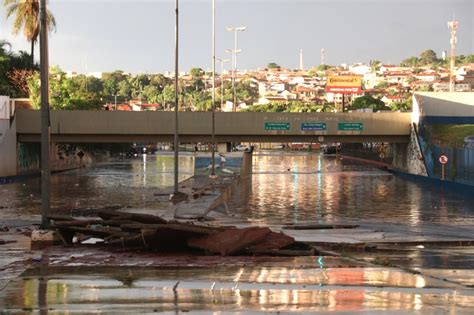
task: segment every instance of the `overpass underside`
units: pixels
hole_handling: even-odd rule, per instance
[[[377,142],[398,143],[408,143],[410,139],[410,127],[411,115],[407,113],[250,113],[215,113],[216,142],[263,142],[286,143],[290,142],[313,143],[330,143],[334,142],[349,143]],[[172,142],[174,133],[174,112],[120,112],[98,111],[51,111],[51,141],[58,143],[108,143],[149,142]],[[180,112],[179,117],[179,138],[182,143],[201,142],[211,142],[212,114],[208,112]],[[16,117],[18,142],[40,142],[40,112],[33,110],[18,110]]]
[[[273,136],[251,135],[240,136],[236,135],[216,135],[216,142],[227,142],[282,143],[332,143],[336,142],[345,143],[364,143],[368,142],[379,143],[383,142],[388,143],[407,143],[411,140],[409,136],[385,135],[340,135],[320,136],[287,136],[281,135]],[[173,135],[104,135],[62,134],[51,134],[51,141],[55,143],[131,143],[138,142],[142,143],[165,142],[173,142]],[[210,135],[180,135],[178,140],[182,143],[211,142],[212,140]],[[35,142],[40,142],[40,134],[18,134],[18,142],[28,143]]]

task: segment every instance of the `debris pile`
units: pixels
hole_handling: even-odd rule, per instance
[[[296,242],[293,238],[282,233],[276,233],[265,227],[258,227],[242,228],[218,226],[200,225],[175,221],[168,221],[160,217],[146,214],[129,213],[107,210],[99,210],[97,213],[100,219],[79,219],[68,216],[51,216],[52,226],[56,231],[58,236],[65,245],[80,244],[98,244],[113,248],[129,250],[137,249],[161,252],[176,252],[180,251],[193,252],[203,252],[207,254],[218,254],[223,256],[244,254],[259,255],[275,255],[294,256],[309,255],[313,254],[308,246]]]

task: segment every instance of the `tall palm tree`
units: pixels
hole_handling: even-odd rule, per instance
[[[12,33],[15,35],[22,31],[27,40],[31,43],[31,67],[34,68],[34,48],[35,44],[38,39],[40,29],[39,12],[40,5],[39,4],[39,0],[3,0],[7,10],[7,19],[15,14]],[[50,11],[48,10],[47,14],[49,31],[56,30],[56,22],[54,17]]]

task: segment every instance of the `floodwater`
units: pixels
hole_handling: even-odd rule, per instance
[[[173,178],[174,160],[172,155],[144,155],[133,159],[115,160],[104,163],[100,163],[90,168],[85,168],[53,174],[51,178],[52,185],[51,190],[51,209],[78,209],[80,210],[72,214],[81,215],[80,209],[94,208],[116,205],[128,207],[154,208],[163,206],[163,202],[153,194],[159,189],[173,186]],[[40,178],[33,178],[28,180],[6,185],[0,185],[0,217],[12,219],[24,216],[38,215],[40,211],[41,200],[40,183]],[[179,158],[180,181],[193,176],[194,170],[194,159],[192,155],[186,154]]]
[[[321,312],[379,313],[385,310],[398,310],[405,314],[445,313],[455,308],[459,313],[470,311],[474,305],[473,291],[463,290],[453,285],[392,269],[369,268],[303,269],[274,267],[246,268],[221,268],[212,268],[169,270],[134,270],[117,268],[112,271],[99,273],[95,270],[75,270],[71,273],[66,270],[31,270],[23,275],[22,280],[9,287],[3,301],[8,302],[7,312],[35,311],[52,314],[73,313],[128,314],[160,312],[167,313],[230,313],[237,312],[246,314],[288,312],[308,313]],[[382,284],[386,285],[384,289],[378,288]]]
[[[416,226],[426,223],[436,223],[446,225],[474,225],[474,196],[468,196],[451,191],[444,191],[432,185],[407,181],[382,170],[355,162],[316,153],[295,153],[259,152],[254,156],[252,177],[235,197],[230,206],[244,218],[259,224],[280,224],[284,223],[353,221],[395,223],[401,223]],[[155,208],[166,207],[163,200],[154,195],[158,189],[173,186],[173,155],[150,155],[128,160],[116,160],[85,168],[52,175],[52,209],[76,209],[97,208],[114,205],[138,208]],[[0,186],[0,217],[10,219],[40,214],[40,178],[33,178],[25,181]],[[180,159],[180,180],[192,177],[194,170],[194,159],[192,155],[183,155]]]
[[[309,222],[323,222],[327,223],[343,221],[397,223],[417,226],[429,223],[448,225],[472,225],[474,221],[474,198],[451,191],[445,191],[433,185],[413,182],[402,179],[388,172],[349,160],[342,160],[338,157],[315,154],[302,154],[295,156],[272,153],[268,154],[263,153],[255,156],[252,178],[233,201],[231,207],[248,219],[261,224],[273,224]]]
[[[474,299],[472,263],[474,255],[471,247],[412,246],[404,248],[379,248],[376,252],[353,254],[349,257],[330,257],[320,256],[269,263],[253,263],[249,256],[244,264],[229,261],[232,257],[181,258],[188,263],[160,266],[159,261],[165,257],[145,257],[129,252],[131,266],[124,267],[113,253],[96,254],[92,259],[96,264],[89,264],[71,254],[74,248],[48,253],[49,268],[41,267],[27,271],[0,290],[0,309],[7,313],[29,313],[52,314],[74,313],[127,314],[159,312],[172,314],[183,313],[308,313],[320,312],[378,314],[384,312],[410,314],[442,313],[469,314],[474,308]],[[275,152],[258,152],[254,157],[253,174],[236,194],[229,207],[243,218],[260,225],[276,225],[296,223],[368,222],[374,225],[403,225],[415,229],[430,225],[441,231],[446,227],[472,235],[474,216],[474,198],[451,191],[445,191],[432,185],[407,181],[379,169],[333,156],[325,156],[314,153],[296,153],[292,155]],[[99,164],[93,167],[52,175],[52,207],[58,209],[83,209],[117,205],[139,208],[161,208],[169,205],[153,193],[173,184],[173,160],[171,156],[147,156],[129,160],[120,160]],[[33,218],[39,215],[40,207],[39,178],[0,187],[0,217],[4,222],[18,217]],[[192,176],[194,163],[192,155],[180,158],[181,180]],[[68,260],[64,270],[53,266],[56,261]],[[202,259],[212,260],[213,264],[196,267]],[[105,271],[100,266],[114,265]]]

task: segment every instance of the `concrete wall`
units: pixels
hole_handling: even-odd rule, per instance
[[[257,113],[216,113],[216,142],[228,142],[233,141],[316,142],[320,141],[319,137],[323,136],[322,142],[345,141],[361,142],[371,135],[373,142],[380,141],[391,142],[408,142],[410,118],[410,113]],[[51,130],[53,142],[111,142],[150,141],[170,141],[174,132],[174,113],[170,112],[69,111],[53,111],[51,114],[52,122]],[[211,112],[182,112],[179,116],[179,132],[181,141],[209,141],[211,132]],[[17,110],[19,141],[39,141],[40,123],[40,111],[28,110]],[[363,124],[363,131],[347,131],[337,130],[340,122]],[[325,123],[328,128],[324,131],[308,131],[302,130],[302,123]],[[265,130],[265,123],[282,123],[289,124],[289,130]]]
[[[0,138],[0,177],[13,176],[17,175],[17,133],[16,124],[14,121],[11,126]]]
[[[416,130],[412,127],[410,142],[407,144],[392,144],[392,149],[393,155],[392,166],[396,169],[411,174],[424,176],[428,176],[427,170],[424,161],[424,157],[420,148],[417,137]]]
[[[240,177],[242,178],[246,178],[252,175],[253,167],[253,152],[244,152],[243,157],[243,159],[240,172]]]
[[[419,131],[418,139],[424,158],[424,163],[426,167],[427,176],[434,178],[441,178],[441,165],[438,160],[439,156],[443,154],[448,156],[449,161],[445,168],[446,179],[469,185],[474,185],[474,172],[471,161],[474,154],[474,150],[454,144],[441,147],[430,134],[431,127],[437,125],[474,125],[474,92],[455,93],[441,92],[439,93],[417,93],[414,97],[413,103],[414,107],[413,117],[415,122],[417,122]]]
[[[419,124],[428,123],[449,123],[453,124],[474,123],[474,92],[457,92],[453,93],[441,92],[421,92],[415,94],[413,98],[413,111],[412,122]]]

